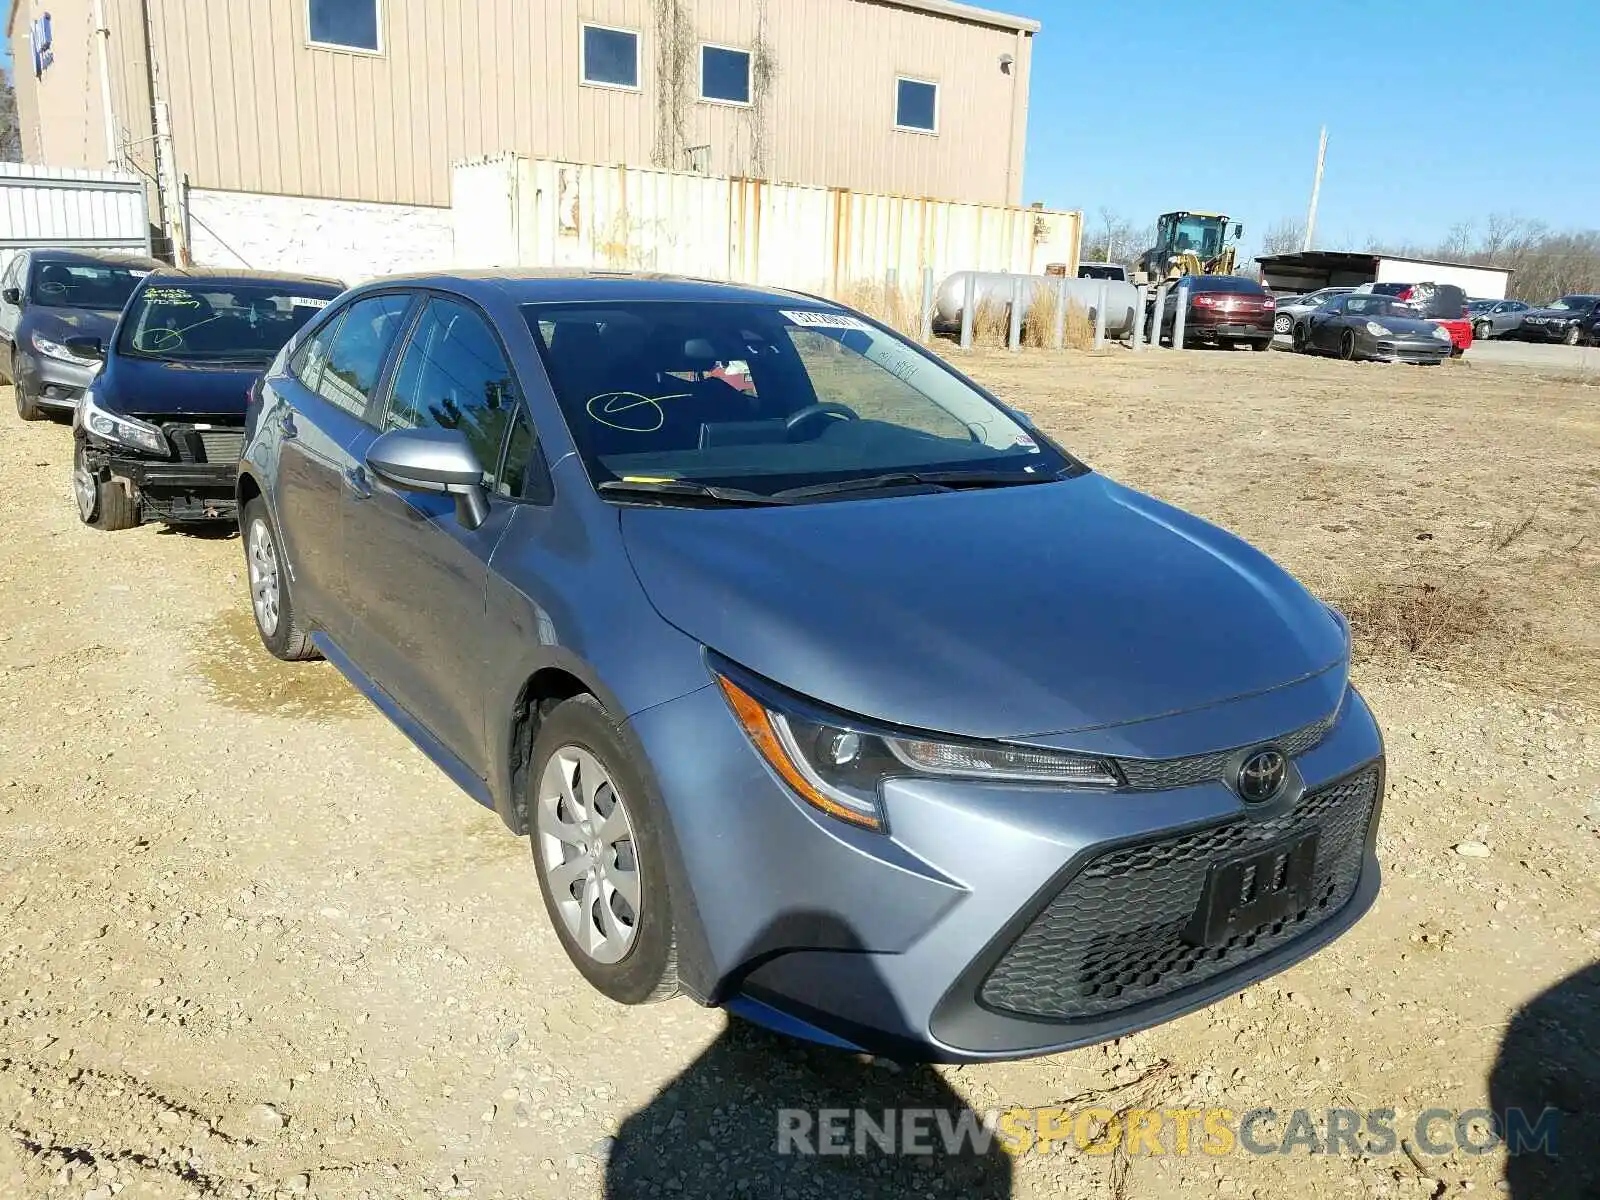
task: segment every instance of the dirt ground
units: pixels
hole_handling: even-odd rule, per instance
[[[1218,1196],[1289,1197],[1582,1196],[1600,1139],[1600,671],[1600,385],[1526,369],[1381,367],[1253,354],[979,354],[964,363],[1096,467],[1225,525],[1266,549],[1355,618],[1359,680],[1386,732],[1391,763],[1380,844],[1385,886],[1374,911],[1337,944],[1284,975],[1192,1016],[1111,1045],[1023,1063],[933,1070],[896,1067],[784,1043],[684,1001],[628,1011],[600,999],[566,963],[546,922],[524,844],[461,794],[325,664],[284,667],[265,656],[249,622],[237,538],[145,530],[110,536],[80,526],[69,495],[70,436],[62,425],[0,419],[0,1067],[0,1197],[473,1197]],[[1092,1104],[1278,1110],[1280,1132],[1293,1109],[1394,1108],[1401,1137],[1423,1109],[1561,1108],[1561,1162],[1508,1160],[1502,1153],[1379,1152],[1098,1155],[1075,1148],[954,1163],[938,1158],[799,1158],[775,1154],[777,1108],[934,1106],[959,1100],[977,1109]]]

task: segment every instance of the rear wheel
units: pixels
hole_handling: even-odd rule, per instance
[[[535,868],[550,920],[569,959],[590,984],[614,1001],[632,1005],[668,999],[678,992],[675,926],[661,834],[662,806],[637,749],[596,699],[586,694],[561,703],[545,717],[534,745],[529,781],[530,832]]]
[[[270,516],[262,499],[257,497],[246,503],[240,522],[253,615],[263,644],[275,657],[287,661],[306,661],[320,656],[311,641],[310,629],[295,608],[288,585],[288,574]]]
[[[1278,334],[1287,334],[1291,332],[1293,324],[1292,318],[1286,314],[1282,314],[1274,317],[1274,332]]]
[[[1354,331],[1345,329],[1341,336],[1339,344],[1339,358],[1348,361],[1353,361],[1356,356],[1356,341]]]
[[[80,436],[75,442],[73,474],[73,488],[81,521],[93,528],[108,531],[118,531],[133,528],[141,524],[140,505],[123,484],[106,478],[88,465],[84,441]]]
[[[10,370],[18,416],[25,421],[37,421],[43,418],[45,414],[25,385],[18,369],[15,354],[13,354]]]
[[[1262,339],[1251,343],[1252,349],[1257,352],[1264,352],[1270,350],[1271,346],[1271,339]]]

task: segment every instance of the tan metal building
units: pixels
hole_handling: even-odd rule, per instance
[[[989,204],[1019,203],[1034,22],[943,0],[12,0],[9,22],[26,159],[55,165],[128,168],[167,185],[157,205],[171,213],[186,188],[435,207],[450,205],[451,164],[505,151],[573,161],[676,169]]]

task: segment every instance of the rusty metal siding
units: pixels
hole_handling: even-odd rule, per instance
[[[380,54],[310,46],[306,0],[150,0],[159,89],[170,106],[178,169],[198,187],[448,206],[451,163],[507,151],[603,164],[650,165],[661,121],[671,122],[660,97],[655,0],[381,0]],[[1022,121],[1031,35],[869,0],[683,0],[694,45],[686,81],[678,167],[688,146],[709,146],[709,171],[1002,205],[1019,199]],[[699,101],[699,43],[750,49],[763,27],[776,67],[768,94],[748,108]],[[580,26],[584,21],[636,30],[641,34],[639,91],[583,86],[579,79]],[[148,137],[137,0],[109,0],[119,121]],[[932,79],[940,84],[940,128],[935,136],[894,130],[895,75]],[[1000,55],[1020,52],[1011,74],[1001,73]],[[59,11],[88,1],[64,0]]]

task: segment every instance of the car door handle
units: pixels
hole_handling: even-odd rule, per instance
[[[285,408],[279,410],[278,423],[281,436],[286,439],[294,439],[298,437],[298,430],[294,422],[292,410]]]
[[[344,475],[345,483],[350,492],[358,499],[367,499],[371,497],[372,491],[367,475],[363,467],[357,466],[345,470]]]

